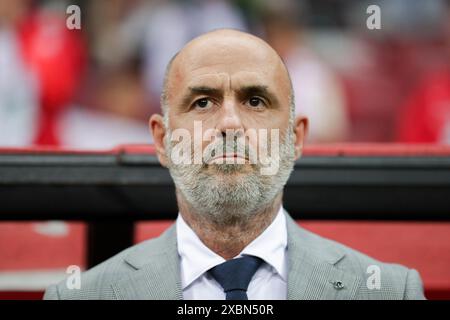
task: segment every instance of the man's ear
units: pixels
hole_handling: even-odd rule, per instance
[[[162,166],[167,167],[167,158],[164,138],[166,133],[166,129],[164,123],[163,117],[159,114],[153,114],[149,120],[149,130],[153,137],[156,153],[159,161]]]
[[[308,118],[300,115],[295,118],[294,124],[295,144],[294,142],[295,150],[295,160],[296,160],[301,157],[303,150],[304,142],[305,142],[308,130],[308,122],[309,124]]]

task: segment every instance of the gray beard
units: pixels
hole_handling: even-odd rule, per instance
[[[237,173],[244,169],[244,165],[228,164],[174,164],[170,157],[173,146],[170,140],[170,129],[165,135],[165,145],[167,146],[168,168],[176,186],[195,214],[218,226],[228,226],[247,222],[256,215],[272,205],[277,195],[281,193],[293,169],[295,156],[293,128],[290,124],[280,144],[280,159],[278,172],[274,175],[260,175],[261,164],[251,164],[251,172],[243,174]]]

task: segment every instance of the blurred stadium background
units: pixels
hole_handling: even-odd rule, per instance
[[[27,148],[42,147],[90,150],[108,150],[122,144],[152,144],[147,125],[149,115],[160,111],[159,98],[165,66],[171,57],[188,41],[199,34],[222,27],[236,28],[253,33],[267,40],[285,60],[293,80],[297,112],[306,114],[312,120],[308,144],[353,143],[399,143],[448,145],[450,141],[450,2],[443,0],[344,0],[234,0],[80,0],[76,1],[0,0],[0,148]],[[45,222],[0,222],[0,298],[38,298],[48,284],[64,278],[66,266],[75,264],[85,268],[85,241],[86,225],[82,222],[49,221]],[[381,259],[400,262],[420,270],[427,287],[446,291],[441,297],[450,298],[450,224],[434,222],[352,222],[315,221],[303,223],[306,227],[322,235],[336,239]],[[170,222],[138,222],[134,241],[139,241],[159,234]],[[81,30],[68,30],[66,8],[72,3],[81,7]],[[367,30],[367,6],[377,4],[381,9],[381,30]]]

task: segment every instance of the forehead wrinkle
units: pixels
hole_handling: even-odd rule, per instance
[[[194,75],[193,76],[189,78],[189,80],[186,85],[187,87],[204,86],[210,86],[223,87],[224,80],[220,78],[224,78],[228,76],[224,73],[206,73],[202,74]],[[215,85],[210,85],[213,84]]]
[[[263,86],[270,87],[270,82],[263,75],[268,72],[261,72],[261,73],[250,71],[241,71],[230,75],[224,72],[216,73],[211,73],[203,74],[196,76],[192,77],[190,81],[186,85],[187,88],[205,86],[213,88],[229,89],[234,90],[235,85],[239,88],[243,86],[247,86],[251,85],[256,86]],[[226,83],[229,86],[225,86]]]

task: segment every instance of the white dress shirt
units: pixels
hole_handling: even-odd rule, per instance
[[[287,236],[286,219],[281,206],[278,214],[270,225],[239,254],[236,258],[246,255],[252,255],[260,258],[265,261],[256,272],[249,285],[247,292],[248,300],[285,300],[287,296]],[[176,221],[178,253],[180,257],[181,275],[181,282],[184,300],[203,300],[207,299],[224,300],[225,294],[221,286],[207,271],[213,267],[227,261],[211,250],[201,241],[193,230],[189,227],[179,213]]]

